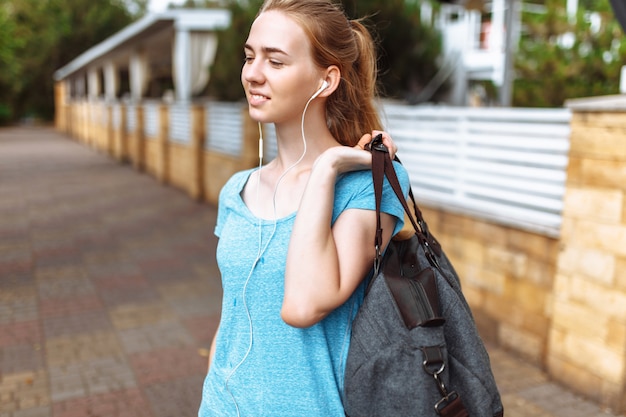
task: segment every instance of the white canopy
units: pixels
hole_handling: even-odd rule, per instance
[[[209,69],[214,60],[217,47],[217,37],[215,31],[225,28],[230,24],[230,11],[222,9],[173,9],[160,13],[150,14],[89,49],[66,65],[55,72],[54,78],[58,81],[68,80],[76,86],[82,82],[76,79],[88,79],[87,87],[88,91],[84,92],[84,87],[75,89],[78,94],[85,94],[92,98],[102,93],[110,100],[114,100],[121,85],[120,68],[128,69],[128,83],[131,98],[137,102],[145,95],[156,61],[166,56],[171,60],[170,67],[177,101],[189,101],[193,95],[201,92],[207,85],[209,78]]]

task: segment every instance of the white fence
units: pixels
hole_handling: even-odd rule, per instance
[[[429,205],[484,218],[557,237],[559,233],[568,158],[571,113],[566,109],[515,109],[487,108],[481,109],[442,107],[414,107],[386,104],[384,108],[385,123],[399,148],[398,155],[409,172],[416,199]]]
[[[112,118],[111,123],[112,121],[112,126],[114,129],[118,129],[121,125],[122,116],[121,114],[122,112],[120,104],[116,104],[112,106]]]
[[[155,102],[150,103],[145,103],[143,108],[144,114],[144,134],[149,138],[153,138],[157,137],[159,133],[160,121],[160,104]]]
[[[239,156],[241,153],[243,138],[243,112],[244,108],[241,103],[224,103],[208,102],[205,107],[205,128],[206,134],[205,147],[209,150],[223,153],[227,155]]]
[[[404,106],[385,102],[381,108],[384,124],[400,148],[398,155],[409,172],[414,192],[419,203],[471,215],[555,237],[559,235],[568,157],[571,113],[566,109],[520,109]],[[237,156],[241,148],[242,132],[241,104],[209,103],[207,107],[206,148]],[[172,140],[187,142],[182,136],[188,135],[189,129],[188,110],[171,111]],[[265,126],[265,163],[276,156],[276,140],[273,126]]]
[[[137,124],[137,113],[136,106],[127,106],[126,109],[126,132],[131,132],[135,131]]]
[[[169,126],[170,130],[169,137],[170,141],[182,144],[189,144],[191,139],[191,107],[187,104],[176,104],[169,107]]]
[[[414,193],[419,203],[471,215],[555,237],[559,235],[568,159],[571,112],[567,109],[473,108],[408,106],[386,103],[381,108],[384,124],[400,148],[398,155],[409,172]],[[275,134],[272,126],[266,126],[265,150],[266,160],[270,160],[276,153]]]

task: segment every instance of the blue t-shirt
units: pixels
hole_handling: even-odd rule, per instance
[[[216,352],[204,385],[199,417],[220,416],[272,417],[313,416],[327,417],[344,416],[342,403],[343,379],[350,338],[351,324],[363,299],[364,284],[360,285],[350,298],[321,321],[307,329],[288,326],[280,317],[284,291],[284,274],[288,245],[296,213],[275,220],[260,220],[252,214],[241,198],[241,192],[253,169],[233,175],[220,194],[215,234],[219,237],[217,260],[222,277],[223,293],[221,320],[216,340]],[[336,182],[332,223],[347,209],[375,209],[371,171],[365,170],[341,174]],[[385,181],[381,210],[397,218],[394,234],[403,226],[403,210],[389,184]],[[394,164],[406,196],[409,182],[406,172],[400,164]],[[255,263],[259,254],[259,247],[263,248],[259,260]]]

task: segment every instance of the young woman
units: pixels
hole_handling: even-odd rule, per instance
[[[341,9],[330,0],[266,0],[251,28],[244,50],[245,58],[241,76],[252,118],[260,123],[274,123],[278,142],[278,156],[265,166],[233,175],[220,194],[216,234],[219,238],[217,257],[223,284],[222,318],[212,346],[199,417],[216,416],[343,416],[342,397],[344,366],[350,338],[351,323],[364,296],[365,282],[375,257],[374,239],[376,227],[370,153],[363,148],[382,127],[373,103],[376,77],[374,44],[366,28],[357,21],[349,21]],[[387,183],[383,197],[382,217],[385,245],[403,224],[403,210]],[[408,190],[406,171],[396,165],[403,187]],[[384,133],[384,141],[393,152],[393,141]]]

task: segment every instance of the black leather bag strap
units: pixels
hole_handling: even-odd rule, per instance
[[[381,213],[381,206],[384,175],[384,156],[382,152],[374,151],[372,147],[374,140],[370,144],[370,149],[372,152],[372,174],[375,198],[376,218],[376,232],[374,244],[376,251],[376,255],[374,263],[374,275],[375,277],[378,273],[381,260],[382,236]]]
[[[380,260],[380,252],[382,244],[382,231],[380,218],[381,210],[382,193],[384,177],[386,176],[396,196],[402,205],[407,216],[412,225],[419,240],[425,251],[428,260],[431,265],[439,269],[439,265],[428,238],[429,234],[427,225],[422,216],[421,212],[417,206],[411,188],[409,188],[409,195],[413,203],[415,215],[409,209],[387,148],[382,141],[382,135],[378,134],[370,143],[368,147],[372,154],[372,172],[376,203],[376,210],[377,224],[375,241],[376,253],[375,270],[377,273]]]

